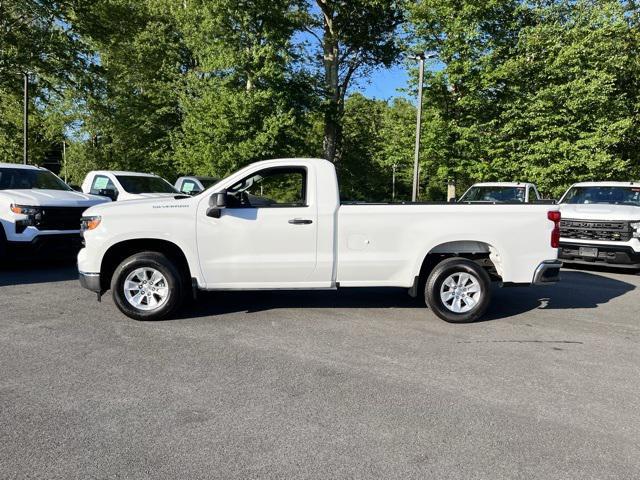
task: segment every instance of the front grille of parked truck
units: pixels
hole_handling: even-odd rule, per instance
[[[622,221],[579,220],[573,219],[563,219],[560,226],[561,230],[561,237],[567,239],[591,240],[606,241],[617,241],[624,242],[628,241],[632,238],[633,232],[630,222]]]
[[[80,230],[80,225],[82,214],[88,207],[49,207],[45,206],[42,207],[41,218],[37,221],[36,226],[39,230]]]

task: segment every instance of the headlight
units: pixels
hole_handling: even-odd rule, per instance
[[[101,216],[87,216],[81,218],[81,232],[83,233],[86,231],[94,230],[100,225],[101,221]]]
[[[10,207],[11,211],[16,214],[21,214],[23,215],[34,216],[41,212],[41,208],[36,206],[29,206],[12,204]]]
[[[20,234],[24,232],[27,227],[38,227],[42,219],[42,208],[38,206],[29,206],[12,204],[9,209],[15,214],[24,215],[28,218],[17,220],[15,223],[16,233]]]
[[[636,222],[630,224],[633,229],[635,230],[633,233],[633,237],[636,238],[640,238],[640,222]]]

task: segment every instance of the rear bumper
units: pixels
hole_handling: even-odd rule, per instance
[[[627,245],[622,245],[618,246],[614,245],[584,244],[560,242],[559,256],[565,263],[574,263],[592,265],[600,265],[624,268],[640,268],[640,252],[636,252],[634,249]],[[598,249],[598,257],[587,257],[580,255],[580,247],[592,247]]]
[[[97,293],[102,293],[100,277],[100,273],[93,273],[79,272],[79,277],[80,285],[84,288]]]
[[[548,260],[541,263],[536,269],[534,274],[533,283],[535,285],[542,285],[555,283],[559,281],[559,277],[560,269],[562,266],[562,262],[558,260]]]
[[[18,258],[27,257],[50,257],[54,256],[69,257],[76,255],[82,246],[82,240],[77,232],[70,234],[63,234],[41,235],[37,236],[32,240],[27,242],[11,241],[7,241],[7,249],[10,255]]]

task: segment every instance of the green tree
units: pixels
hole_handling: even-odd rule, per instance
[[[70,161],[92,168],[112,168],[148,171],[171,177],[177,173],[173,158],[172,135],[183,123],[179,100],[184,74],[191,60],[175,22],[163,1],[131,2],[124,0],[98,0],[86,6],[76,20],[75,28],[85,37],[93,50],[96,60],[92,88],[85,92],[77,92],[79,127],[75,133],[83,148],[70,149]]]
[[[16,0],[8,2],[0,0],[0,161],[20,162],[22,145],[22,112],[23,74],[28,72],[30,80],[29,92],[30,96],[30,158],[33,164],[41,162],[46,152],[55,144],[61,145],[65,131],[65,120],[61,117],[59,108],[53,105],[63,105],[69,91],[82,88],[86,81],[86,74],[90,61],[87,56],[88,50],[83,40],[72,31],[70,24],[76,16],[75,2],[60,0]]]
[[[631,47],[637,40],[637,33],[631,30],[620,3],[616,1],[563,1],[550,6],[533,9],[528,12],[527,24],[521,29],[516,48],[517,54],[506,60],[494,73],[496,81],[506,83],[506,98],[496,122],[497,140],[489,151],[496,164],[496,170],[503,175],[522,175],[537,182],[543,190],[558,195],[572,182],[584,180],[629,179],[630,174],[639,174],[637,130],[638,124],[636,109],[638,99],[637,84],[633,86],[626,82],[637,75],[637,50]]]
[[[175,10],[186,43],[194,58],[194,67],[188,72],[180,103],[185,116],[181,131],[175,137],[176,153],[180,171],[224,175],[240,166],[259,159],[294,155],[301,152],[309,96],[304,90],[304,78],[294,69],[299,54],[291,41],[296,29],[296,10],[288,0],[269,1],[265,0],[253,1],[220,0],[214,1],[191,0],[185,3],[186,7]]]
[[[385,166],[378,161],[378,153],[384,144],[384,140],[380,133],[383,128],[387,107],[387,102],[369,99],[357,93],[348,97],[345,101],[343,121],[343,139],[341,165],[339,173],[340,192],[342,199],[352,201],[382,201],[390,198],[391,176],[392,170],[385,171]]]
[[[339,169],[342,152],[343,128],[342,121],[345,110],[345,99],[350,86],[359,75],[365,75],[372,69],[382,66],[388,67],[397,60],[399,52],[398,28],[404,17],[404,11],[401,0],[316,0],[305,5],[302,16],[302,28],[317,41],[318,52],[313,50],[313,57],[322,59],[317,71],[320,96],[322,100],[322,110],[324,117],[323,150],[324,158],[337,163]]]
[[[510,0],[448,2],[440,0],[426,0],[411,7],[411,16],[419,46],[438,52],[443,68],[427,75],[426,111],[438,121],[425,127],[443,139],[446,154],[432,157],[439,165],[435,169],[441,177],[455,175],[460,186],[479,180],[529,180],[537,182],[547,193],[557,195],[574,180],[612,178],[624,179],[638,171],[637,137],[638,73],[638,48],[637,7],[630,2],[577,0],[557,0],[550,2],[523,2]]]

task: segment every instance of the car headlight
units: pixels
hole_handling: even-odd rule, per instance
[[[82,216],[81,219],[81,233],[92,230],[96,229],[100,225],[101,221],[101,216]]]
[[[24,232],[27,227],[38,227],[42,219],[42,208],[38,206],[33,206],[10,204],[10,210],[15,214],[24,215],[28,218],[17,220],[15,223],[16,233],[20,234]]]
[[[640,222],[636,222],[630,224],[633,229],[634,229],[633,236],[635,238],[640,238]]]
[[[20,214],[30,216],[34,216],[41,212],[41,208],[36,206],[31,206],[11,204],[10,209],[14,214]]]

